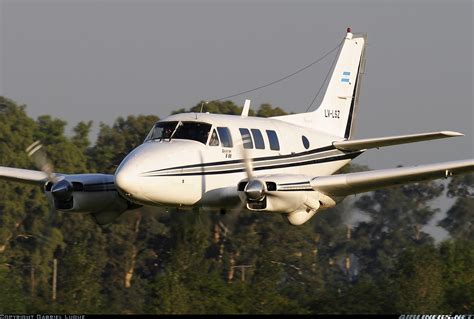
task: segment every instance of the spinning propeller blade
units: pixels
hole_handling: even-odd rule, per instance
[[[29,146],[26,150],[28,155],[39,170],[43,171],[47,176],[49,181],[55,183],[59,180],[54,173],[54,168],[52,163],[47,157],[46,153],[43,148],[43,146],[40,141],[36,141]]]

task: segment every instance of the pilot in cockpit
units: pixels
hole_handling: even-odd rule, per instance
[[[216,131],[214,130],[213,129],[209,143],[210,146],[218,146],[219,144],[219,142]]]
[[[170,127],[165,127],[163,133],[163,138],[170,138],[172,133],[172,128]]]

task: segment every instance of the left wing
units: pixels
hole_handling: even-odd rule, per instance
[[[10,180],[20,182],[27,183],[35,185],[42,185],[47,182],[48,178],[47,174],[41,171],[5,167],[0,166],[0,179]]]
[[[311,187],[315,190],[330,196],[345,196],[374,190],[380,188],[388,187],[402,184],[427,180],[443,178],[458,174],[474,172],[474,158],[468,160],[464,160],[407,167],[369,171],[336,175],[315,177],[310,182]]]
[[[340,150],[346,151],[350,151],[383,147],[417,142],[438,139],[454,137],[463,136],[463,134],[458,132],[448,131],[442,131],[440,132],[436,132],[416,134],[405,135],[374,138],[361,139],[357,140],[337,141],[333,142],[333,146]]]

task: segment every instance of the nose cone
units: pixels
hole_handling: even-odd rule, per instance
[[[199,158],[199,152],[204,146],[200,142],[181,140],[173,140],[170,142],[166,141],[158,142],[146,142],[135,149],[125,158],[115,172],[115,184],[121,195],[133,202],[145,205],[186,205],[196,202],[202,194],[200,189],[197,188],[192,177],[184,178],[180,176],[175,176],[176,172],[181,172],[181,167],[202,162],[202,156]],[[199,194],[198,199],[195,198],[194,193]],[[197,185],[201,185],[200,178]]]
[[[127,198],[133,201],[140,199],[141,193],[141,180],[138,163],[137,164],[136,155],[130,154],[123,161],[117,169],[115,173],[115,184],[121,194]]]

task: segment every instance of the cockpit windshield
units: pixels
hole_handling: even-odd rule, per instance
[[[157,122],[150,132],[144,142],[151,140],[182,139],[192,140],[200,142],[206,144],[211,127],[211,124],[199,122],[191,122],[171,121],[167,122]]]
[[[172,133],[175,129],[178,123],[178,121],[173,121],[171,122],[162,122],[156,123],[152,129],[149,133],[145,140],[145,142],[149,140],[157,140],[168,139],[170,138]]]

